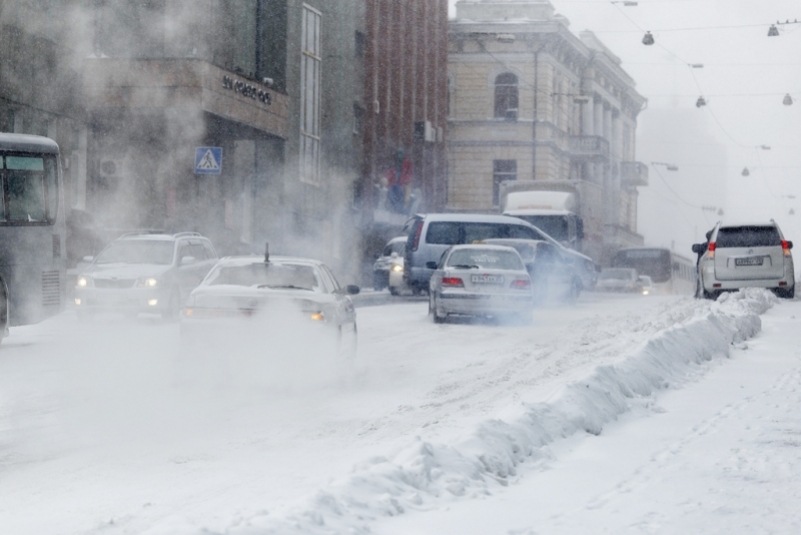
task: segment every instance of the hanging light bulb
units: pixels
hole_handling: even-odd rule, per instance
[[[722,216],[724,215],[724,211],[721,207],[720,209],[718,209],[717,214],[718,216]]]
[[[699,108],[704,106],[707,104],[706,101],[703,96],[701,96],[697,99],[696,104],[696,106]]]
[[[642,40],[643,45],[653,45],[655,41],[653,36],[650,31],[647,31]]]
[[[793,100],[790,94],[789,93],[785,95],[783,99],[783,105],[788,106],[792,105],[793,104]]]
[[[771,37],[775,36],[779,36],[779,32],[777,26],[774,24],[772,24],[768,32],[768,36]]]
[[[744,168],[741,174],[743,176],[750,176],[750,172],[747,167],[744,167]]]

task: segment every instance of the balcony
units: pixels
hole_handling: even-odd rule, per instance
[[[634,187],[639,186],[648,186],[649,168],[641,162],[633,161],[628,162],[621,162],[620,169],[621,185],[630,186]]]
[[[569,148],[572,158],[579,161],[598,162],[604,162],[609,160],[609,144],[607,140],[599,136],[570,136],[569,141]]]

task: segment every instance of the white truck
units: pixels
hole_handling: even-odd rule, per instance
[[[505,181],[500,184],[500,206],[502,214],[522,219],[537,227],[567,247],[580,252],[583,250],[584,224],[579,210],[580,196],[575,186],[569,182],[555,181]]]

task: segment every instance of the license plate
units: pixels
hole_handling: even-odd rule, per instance
[[[501,275],[493,275],[486,274],[482,275],[471,275],[471,282],[478,284],[503,284],[505,278]]]
[[[763,265],[764,257],[748,257],[744,258],[735,258],[735,266],[759,266]]]

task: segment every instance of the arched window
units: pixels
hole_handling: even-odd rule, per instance
[[[497,76],[495,80],[495,117],[510,120],[517,120],[518,110],[518,78],[515,74],[509,73],[504,73]]]

